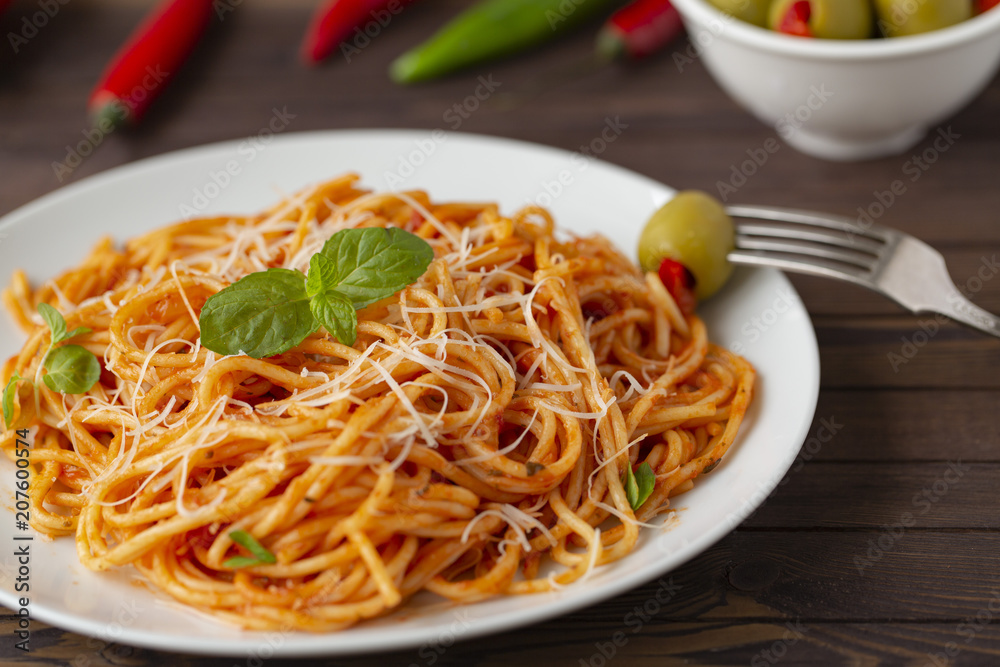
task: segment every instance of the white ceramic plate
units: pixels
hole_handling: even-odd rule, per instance
[[[633,554],[560,591],[543,595],[506,597],[457,608],[429,595],[417,597],[394,614],[338,633],[318,635],[244,632],[206,619],[137,584],[133,568],[94,574],[78,564],[73,539],[31,541],[29,609],[33,618],[87,635],[157,649],[219,655],[273,656],[336,655],[419,647],[431,652],[454,641],[522,626],[591,605],[656,578],[702,552],[733,529],[759,506],[789,468],[806,436],[815,408],[819,383],[818,351],[810,320],[793,288],[779,271],[740,270],[724,291],[702,307],[712,341],[739,349],[760,372],[755,399],[737,442],[719,467],[675,501],[680,511],[660,529],[646,531]],[[122,240],[197,212],[250,213],[273,203],[278,195],[347,171],[357,171],[370,188],[427,189],[436,200],[494,200],[508,212],[532,200],[552,208],[559,225],[578,232],[600,231],[631,253],[645,219],[674,193],[670,188],[622,168],[559,150],[513,141],[470,135],[382,130],[291,134],[257,142],[231,142],[172,153],[121,167],[65,187],[6,216],[0,224],[0,268],[5,273],[24,266],[33,282],[42,281],[77,263],[103,234]],[[14,609],[21,594],[14,591],[18,565],[12,557],[16,522],[11,511],[0,512],[0,603]],[[0,353],[6,357],[18,351],[24,337],[8,318],[0,318]],[[0,463],[0,496],[7,511],[12,507],[14,467],[5,457]]]

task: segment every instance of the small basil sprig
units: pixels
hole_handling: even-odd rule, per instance
[[[65,320],[58,310],[46,303],[40,303],[37,308],[39,313],[49,328],[51,333],[51,346],[79,335],[90,333],[91,329],[83,326],[68,332]]]
[[[654,491],[656,477],[649,463],[644,461],[633,475],[631,465],[627,465],[623,481],[627,499],[633,511],[638,510]]]
[[[262,564],[273,564],[277,562],[275,556],[255,539],[251,534],[243,530],[230,531],[229,536],[232,541],[246,548],[252,555],[252,557],[241,556],[237,556],[230,558],[223,562],[223,566],[236,569]]]
[[[37,309],[50,331],[50,343],[42,359],[42,367],[47,371],[42,380],[51,390],[70,394],[83,393],[90,390],[100,377],[100,364],[95,356],[84,347],[77,345],[69,345],[55,346],[77,336],[92,332],[88,327],[80,327],[68,332],[65,320],[58,310],[46,303],[40,303]],[[13,419],[14,399],[17,394],[17,383],[23,381],[32,382],[15,372],[3,390],[1,405],[5,426],[9,428]]]
[[[199,318],[202,346],[226,356],[243,353],[255,358],[262,358],[282,353],[296,346],[321,326],[343,344],[352,345],[357,337],[357,310],[399,292],[422,276],[433,259],[433,250],[423,239],[399,228],[366,228],[342,230],[333,235],[318,253],[311,257],[308,277],[297,271],[277,268],[250,274],[210,297],[202,308]]]
[[[5,427],[9,429],[12,421],[14,408],[13,401],[17,392],[16,388],[19,381],[23,380],[16,371],[15,371],[5,387],[2,394],[2,409]]]
[[[83,326],[67,332],[65,319],[56,309],[45,303],[39,303],[38,311],[50,329],[51,341],[42,362],[42,366],[47,372],[43,379],[44,383],[52,390],[64,393],[74,394],[86,392],[97,382],[100,376],[100,364],[93,354],[79,345],[64,345],[57,348],[53,346],[79,335],[90,333],[92,330]]]

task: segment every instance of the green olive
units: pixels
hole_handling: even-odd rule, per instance
[[[873,36],[874,22],[870,0],[793,0],[776,0],[771,5],[769,16],[769,26],[776,31],[824,39],[863,39]],[[800,26],[799,30],[789,30],[790,24]],[[805,16],[799,15],[799,11],[805,11]],[[799,22],[804,18],[805,24]],[[921,0],[905,0],[915,2]]]
[[[638,254],[643,271],[657,271],[663,259],[668,257],[682,263],[696,279],[695,291],[698,299],[706,299],[718,291],[730,276],[733,266],[727,259],[728,253],[734,248],[735,234],[733,223],[721,203],[706,193],[698,191],[682,191],[652,215],[640,236]]]
[[[709,3],[713,5],[720,10],[737,18],[746,22],[766,28],[768,11],[770,0],[709,0]]]
[[[973,16],[972,0],[875,0],[875,4],[879,28],[886,37],[895,37],[919,34],[947,27],[965,21]]]

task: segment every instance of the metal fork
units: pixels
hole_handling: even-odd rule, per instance
[[[727,211],[734,219],[748,219],[754,222],[736,221],[736,249],[728,255],[733,263],[775,267],[785,271],[839,279],[869,288],[891,299],[913,313],[939,313],[993,336],[1000,337],[1000,318],[974,304],[961,293],[952,281],[941,254],[925,243],[905,233],[877,225],[860,225],[846,218],[799,210],[769,207],[735,205],[727,207]]]

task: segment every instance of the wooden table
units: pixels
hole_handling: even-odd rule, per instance
[[[635,632],[625,617],[655,595],[656,582],[595,607],[536,626],[456,645],[442,653],[425,650],[323,663],[349,665],[602,665],[601,653],[620,639],[612,662],[623,665],[700,664],[945,664],[1000,664],[1000,342],[949,324],[925,337],[921,323],[878,296],[841,284],[794,278],[815,323],[822,355],[822,388],[811,445],[764,506],[721,542],[672,574],[679,593]],[[372,127],[444,128],[443,113],[474,91],[477,72],[410,89],[391,85],[384,74],[390,58],[426,35],[464,2],[426,2],[405,12],[348,63],[337,57],[323,69],[304,70],[294,58],[309,9],[244,3],[213,28],[210,38],[138,130],[109,136],[65,181],[166,151],[257,134],[276,106],[296,115],[288,130]],[[596,138],[609,117],[628,125],[600,157],[677,187],[711,190],[776,133],[745,114],[718,89],[698,61],[680,71],[668,55],[634,67],[595,69],[581,66],[592,46],[589,32],[518,59],[481,69],[502,84],[499,94],[462,122],[460,130],[522,139],[574,150]],[[915,234],[941,248],[958,283],[965,286],[981,269],[986,277],[974,299],[1000,313],[1000,184],[1000,82],[995,81],[982,97],[941,127],[960,136],[948,150],[934,155],[931,138],[904,156],[857,164],[819,162],[782,145],[732,197],[742,202],[798,206],[850,215],[870,206],[896,179],[907,179],[907,161],[928,149],[936,160],[882,215],[880,222]],[[86,95],[102,67],[139,17],[139,10],[78,2],[66,5],[15,54],[4,43],[0,56],[0,214],[60,187],[52,166],[83,138]],[[30,654],[12,649],[13,615],[0,615],[0,663],[7,665],[235,665],[246,661],[174,656],[86,638],[35,622]],[[0,19],[0,35],[22,30],[22,18],[37,10],[34,2],[19,2]],[[820,444],[821,428],[833,424],[835,435]]]

